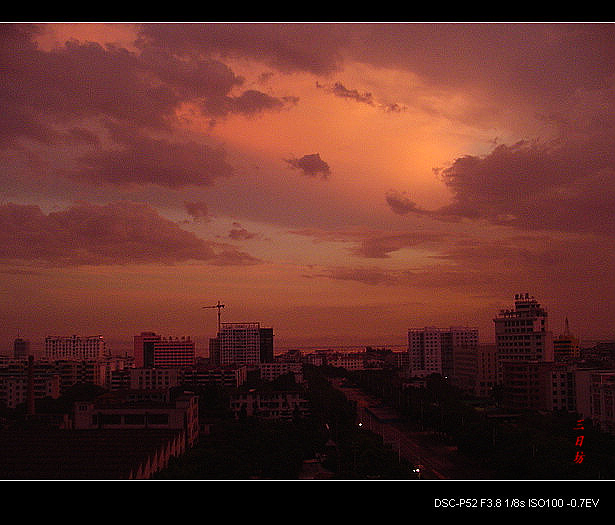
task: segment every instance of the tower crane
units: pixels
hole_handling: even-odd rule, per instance
[[[217,308],[218,310],[218,333],[220,332],[221,316],[221,308],[224,308],[225,305],[220,303],[220,301],[218,301],[216,305],[203,307],[204,309],[209,308]]]

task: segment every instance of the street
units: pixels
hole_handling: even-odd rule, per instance
[[[397,412],[392,408],[382,406],[379,400],[372,397],[357,388],[350,388],[343,386],[343,380],[335,379],[330,382],[334,387],[343,392],[348,399],[356,403],[358,425],[383,437],[383,442],[387,444],[403,458],[419,469],[417,476],[421,479],[432,480],[463,479],[489,479],[488,473],[479,472],[476,468],[470,465],[456,454],[456,447],[443,445],[433,439],[433,434],[429,432],[411,432],[404,428]]]

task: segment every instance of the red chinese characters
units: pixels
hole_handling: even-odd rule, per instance
[[[581,464],[585,457],[585,453],[581,450],[576,450],[575,452],[574,463]],[[575,447],[582,447],[584,439],[584,435],[577,435],[575,443]],[[584,430],[584,419],[580,419],[582,420],[577,420],[576,425],[574,428],[575,430],[580,431]]]

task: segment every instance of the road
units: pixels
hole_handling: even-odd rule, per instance
[[[343,392],[347,398],[355,402],[357,409],[357,424],[381,436],[384,443],[389,444],[400,456],[414,465],[421,465],[419,477],[423,479],[434,480],[459,479],[489,479],[489,474],[480,471],[461,458],[456,452],[456,447],[442,445],[433,439],[433,433],[427,432],[411,432],[404,428],[398,413],[389,407],[382,406],[380,400],[373,398],[357,388],[349,388],[342,386],[342,381],[334,379],[331,385]]]

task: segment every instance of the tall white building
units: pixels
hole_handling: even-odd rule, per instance
[[[495,340],[497,348],[498,359],[500,363],[508,361],[545,361],[550,362],[554,360],[553,337],[548,328],[548,317],[547,312],[538,302],[535,298],[526,293],[515,295],[514,309],[501,310],[499,314],[494,318],[495,332]]]
[[[260,323],[222,323],[218,337],[220,361],[221,365],[237,364],[242,365],[255,366],[260,363]]]
[[[45,356],[51,360],[86,360],[103,358],[107,356],[107,352],[105,340],[101,335],[81,337],[83,336],[72,335],[74,336],[47,336],[45,340]]]
[[[453,352],[456,347],[476,347],[478,343],[478,329],[471,327],[452,327],[447,329],[432,327],[412,328],[408,330],[408,350],[410,374],[416,376],[425,376],[436,373],[447,377],[453,373]]]
[[[514,409],[544,409],[547,403],[545,393],[547,388],[551,389],[552,377],[549,371],[554,360],[553,336],[548,327],[548,317],[546,311],[535,298],[526,293],[515,294],[514,309],[501,310],[494,320],[498,371],[497,376],[498,383],[501,385],[502,405]]]

